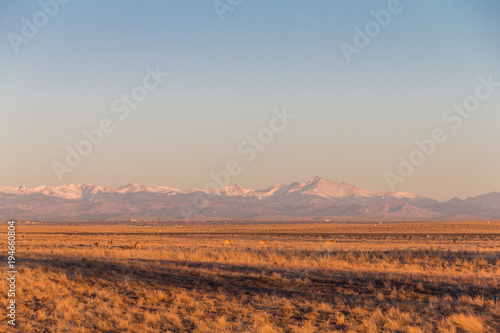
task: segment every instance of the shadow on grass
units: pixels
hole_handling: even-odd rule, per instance
[[[378,302],[377,293],[384,292],[385,300],[402,301],[410,297],[414,300],[427,298],[431,296],[443,297],[448,295],[455,300],[460,296],[482,296],[487,299],[495,299],[500,293],[497,282],[482,279],[479,285],[477,280],[439,277],[408,273],[386,273],[358,270],[334,270],[303,268],[299,269],[239,264],[164,260],[122,259],[80,259],[61,257],[48,259],[22,259],[17,267],[54,269],[66,274],[69,279],[75,279],[75,273],[79,273],[87,281],[115,282],[121,283],[126,276],[133,281],[140,281],[153,289],[180,288],[199,291],[203,293],[214,293],[223,292],[229,295],[238,295],[265,296],[270,295],[301,300],[314,300],[333,304],[339,296],[352,301],[369,299]],[[398,300],[399,294],[403,293],[405,298]],[[390,295],[393,290],[397,291],[396,295]],[[7,260],[4,256],[0,260]]]

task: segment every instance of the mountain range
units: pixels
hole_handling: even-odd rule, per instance
[[[246,189],[237,185],[223,187],[209,191],[199,189],[181,190],[163,186],[148,186],[131,183],[125,186],[107,187],[88,185],[41,186],[33,188],[0,186],[0,220],[9,219],[39,221],[162,221],[185,220],[190,221],[257,220],[328,221],[382,221],[457,220],[500,219],[500,192],[495,192],[465,199],[456,198],[443,202],[405,192],[390,192],[365,190],[347,183],[338,183],[320,177],[316,177],[308,182],[286,184],[278,183],[264,190]]]

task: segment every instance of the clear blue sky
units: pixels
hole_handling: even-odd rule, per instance
[[[243,1],[220,18],[211,1],[73,1],[61,6],[56,14],[39,27],[35,36],[28,38],[14,50],[12,35],[23,36],[23,18],[44,20],[37,1],[1,1],[0,6],[0,140],[0,185],[27,186],[89,183],[110,186],[132,182],[181,188],[202,187],[211,180],[209,172],[223,170],[230,159],[240,162],[242,171],[229,182],[246,187],[265,188],[277,182],[305,181],[317,175],[369,189],[390,190],[383,173],[397,171],[399,154],[407,157],[416,147],[413,140],[427,138],[435,127],[444,128],[449,138],[403,183],[398,183],[395,189],[445,200],[455,196],[464,197],[500,190],[500,87],[455,131],[442,119],[446,109],[472,95],[479,83],[478,77],[491,75],[500,82],[500,3],[496,1],[400,1],[400,13],[392,14],[390,23],[348,62],[340,48],[341,42],[354,45],[355,27],[362,29],[373,19],[371,12],[387,9],[389,1]],[[66,146],[75,147],[84,137],[81,130],[96,128],[103,118],[112,119],[115,129],[60,182],[53,169],[53,161],[65,163]],[[170,75],[122,121],[111,110],[112,102],[142,82],[148,67],[158,66]],[[239,144],[269,125],[274,108],[284,109],[296,116],[250,163],[236,150]]]

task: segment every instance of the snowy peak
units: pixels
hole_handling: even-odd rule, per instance
[[[102,193],[132,193],[141,192],[164,193],[175,193],[180,192],[179,190],[167,187],[159,186],[152,186],[140,185],[133,183],[131,183],[125,186],[113,187],[103,187],[89,184],[77,185],[79,184],[74,184],[55,186],[48,186],[44,185],[35,187],[30,189],[24,186],[12,187],[0,186],[0,193],[19,195],[39,194],[43,194],[47,196],[75,200],[88,196],[96,195]]]
[[[320,177],[316,177],[306,182],[278,183],[262,190],[247,189],[238,185],[226,186],[210,191],[195,189],[184,191],[164,186],[150,186],[131,183],[123,186],[105,187],[88,184],[79,185],[75,184],[56,186],[40,186],[32,188],[0,186],[0,217],[6,219],[14,217],[27,220],[72,221],[108,220],[119,221],[134,219],[169,220],[181,220],[191,217],[185,212],[194,211],[192,218],[202,220],[248,219],[261,220],[269,219],[298,220],[386,220],[459,219],[464,216],[468,218],[489,219],[500,219],[500,192],[494,192],[462,200],[456,198],[444,203],[428,198],[418,196],[405,192],[372,191],[362,189],[347,183],[338,183]]]
[[[80,199],[84,193],[95,189],[97,187],[93,185],[78,185],[70,184],[72,185],[50,186],[40,186],[30,189],[25,189],[20,193],[33,194],[43,194],[49,196],[70,199]]]
[[[388,194],[393,197],[396,198],[406,198],[413,199],[422,198],[407,192],[389,192]]]
[[[304,183],[303,185],[297,182],[294,182],[288,185],[281,183],[276,184],[269,188],[267,192],[263,193],[263,196],[282,197],[289,195],[291,193],[298,191],[303,188]]]
[[[255,193],[257,196],[261,198],[271,196],[275,194],[278,191],[285,186],[287,185],[283,184],[285,183],[279,182],[264,190],[256,190]]]
[[[301,190],[302,192],[307,194],[316,195],[327,198],[338,197],[344,197],[356,194],[361,194],[362,190],[350,184],[346,183],[339,183],[328,180],[317,176],[312,180],[304,184],[303,188]]]
[[[254,190],[249,189],[245,189],[238,185],[234,185],[232,186],[228,186],[222,187],[216,190],[211,191],[210,193],[219,195],[230,196],[239,196],[246,195],[246,194],[254,192]]]
[[[141,185],[134,183],[130,183],[124,186],[104,188],[104,192],[109,193],[119,193],[123,194],[144,192],[151,193],[174,194],[180,192],[180,190],[164,186],[157,186]]]
[[[154,191],[154,188],[146,185],[140,185],[132,182],[124,186],[117,187],[116,190],[117,193],[131,193],[149,191]]]
[[[372,197],[380,195],[387,195],[399,198],[416,198],[413,195],[402,192],[393,193],[389,192],[377,192],[364,190],[347,183],[337,183],[321,177],[317,177],[304,183],[294,182],[287,185],[281,182],[263,190],[246,189],[238,185],[226,186],[213,190],[207,193],[222,196],[254,196],[260,199],[271,197],[279,198],[294,195],[318,196],[325,198],[343,198],[351,196],[358,197]],[[74,200],[97,195],[101,193],[111,194],[116,193],[120,194],[151,193],[172,195],[179,193],[187,194],[199,191],[206,192],[198,189],[192,189],[185,191],[164,186],[155,186],[141,185],[134,183],[130,183],[126,185],[114,187],[105,187],[88,184],[79,185],[75,184],[56,186],[39,186],[30,189],[24,186],[14,187],[0,186],[0,193],[20,195],[35,194],[43,194],[49,196]]]
[[[264,190],[256,190],[254,194],[260,197],[278,197],[299,196],[303,195],[310,196],[317,196],[325,198],[341,198],[351,196],[353,195],[361,197],[369,196],[378,192],[364,190],[347,183],[338,183],[318,176],[304,183],[294,182],[287,185],[282,183],[278,183]]]

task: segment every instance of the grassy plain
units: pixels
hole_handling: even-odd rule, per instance
[[[129,225],[17,225],[17,329],[23,332],[410,332],[437,332],[448,333],[471,332],[500,332],[500,222],[397,223],[383,224],[284,224],[169,226],[160,224],[145,226]],[[0,301],[4,312],[7,305],[6,245],[2,255],[3,269],[0,273]],[[0,330],[7,327],[6,316]],[[2,232],[5,236],[7,228],[4,222]],[[224,239],[229,239],[232,245],[225,245]],[[133,248],[138,241],[141,247]]]

